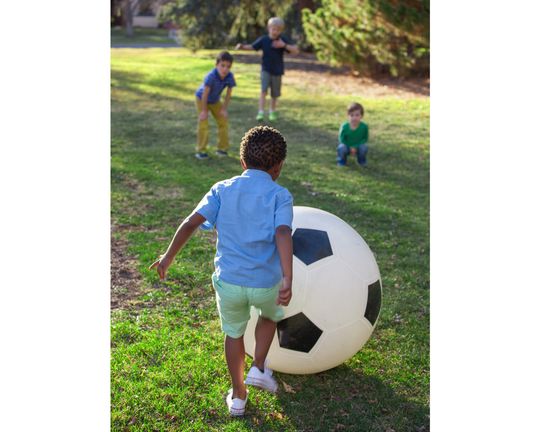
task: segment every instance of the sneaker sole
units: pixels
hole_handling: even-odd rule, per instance
[[[270,392],[275,393],[276,393],[278,387],[277,382],[275,388],[271,387],[270,387],[263,381],[256,378],[246,378],[245,383],[249,385],[256,386]]]
[[[229,407],[229,413],[234,416],[243,416],[245,413],[245,409],[240,410],[231,407],[230,409]]]

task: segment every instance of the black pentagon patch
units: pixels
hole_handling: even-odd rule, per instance
[[[322,334],[322,331],[302,313],[298,314],[280,321],[277,325],[277,332],[279,344],[283,348],[307,353],[313,348]]]
[[[328,235],[325,231],[311,229],[297,228],[292,236],[293,244],[293,254],[305,264],[309,265],[317,261],[332,255],[333,254]]]
[[[379,315],[382,299],[382,292],[381,285],[379,280],[376,281],[368,286],[368,300],[364,317],[374,326]]]

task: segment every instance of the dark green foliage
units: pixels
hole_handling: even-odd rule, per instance
[[[378,10],[385,20],[403,31],[407,32],[407,36],[414,42],[429,46],[429,25],[430,11],[429,0],[413,0],[401,1],[367,0],[371,7]]]
[[[162,23],[169,20],[179,24],[181,28],[180,33],[182,45],[190,49],[194,52],[202,48],[219,47],[227,46],[230,41],[229,34],[229,29],[234,18],[232,14],[231,2],[199,0],[177,0],[177,3],[170,3],[161,8],[157,18],[158,22]]]
[[[298,0],[275,0],[256,2],[249,0],[239,0],[240,6],[236,12],[236,17],[231,28],[231,34],[235,37],[251,42],[258,37],[267,33],[266,26],[268,19],[273,16],[277,16],[283,19],[286,25],[285,29],[285,33],[293,43],[303,48],[307,48],[310,44],[307,42],[305,34],[303,30],[301,14],[298,8],[302,7]],[[315,7],[321,2],[317,1],[313,3]]]
[[[307,44],[302,25],[302,21],[296,0],[267,0],[263,1],[241,0],[214,1],[200,0],[177,0],[176,3],[170,3],[162,8],[158,16],[158,21],[162,23],[169,20],[178,24],[181,28],[180,34],[182,45],[194,51],[205,48],[220,48],[234,45],[238,42],[252,42],[257,38],[267,33],[266,26],[268,19],[275,15],[283,18],[286,24],[285,34],[291,38],[294,43],[303,46]]]
[[[368,74],[389,72],[393,76],[427,72],[429,68],[429,0],[409,0],[405,2],[377,0],[322,0],[322,6],[313,13],[308,10],[303,10],[304,29],[308,40],[314,47],[321,61],[328,61],[333,65],[346,65]]]

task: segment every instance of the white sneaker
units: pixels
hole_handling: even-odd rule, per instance
[[[272,376],[273,372],[273,370],[267,367],[269,361],[270,360],[266,359],[264,365],[264,372],[270,376]]]
[[[261,372],[256,366],[252,366],[249,371],[245,381],[245,384],[256,386],[268,391],[275,393],[277,391],[278,385],[276,381],[271,377],[273,371],[265,367],[265,373]]]
[[[226,400],[229,411],[229,413],[235,416],[243,416],[245,411],[245,407],[247,402],[249,390],[246,388],[246,396],[245,400],[238,398],[232,398],[232,393],[233,389],[229,389]]]

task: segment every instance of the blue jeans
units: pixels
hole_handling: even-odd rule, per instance
[[[347,163],[347,157],[351,152],[350,148],[344,144],[340,142],[337,148],[337,161]],[[369,147],[364,144],[360,144],[357,153],[357,162],[361,165],[366,165],[366,157]]]

